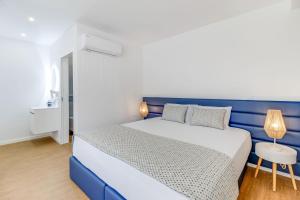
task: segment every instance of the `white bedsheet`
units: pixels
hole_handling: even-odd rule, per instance
[[[130,200],[151,200],[155,199],[172,200],[186,200],[187,198],[183,195],[173,190],[161,183],[123,162],[102,152],[98,149],[89,144],[80,138],[76,136],[75,137],[73,148],[73,155],[83,164],[101,178],[108,184],[114,188],[126,198]],[[199,145],[219,151],[224,153],[233,159],[234,166],[237,173],[241,174],[243,168],[247,160],[247,158],[251,149],[251,140],[250,133],[244,130],[235,128],[228,128],[225,130],[221,130],[198,126],[191,126],[184,124],[162,120],[159,118],[148,119],[122,125],[152,134],[170,138],[190,143]]]

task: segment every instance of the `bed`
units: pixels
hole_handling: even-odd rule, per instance
[[[177,103],[195,103],[195,100],[189,99],[155,98],[143,98],[149,102],[149,107],[150,113],[146,120],[139,121],[122,125],[122,126],[154,135],[208,148],[225,154],[232,159],[233,167],[236,174],[241,175],[249,154],[254,149],[250,146],[256,140],[250,137],[258,133],[252,131],[252,129],[244,130],[249,127],[257,129],[263,115],[263,113],[258,113],[259,109],[263,108],[262,112],[269,108],[279,108],[286,112],[298,112],[295,108],[299,109],[299,103],[282,102],[238,101],[218,100],[204,100],[209,102],[208,105],[218,106],[233,105],[233,114],[230,125],[236,127],[230,127],[224,130],[219,130],[211,128],[196,126],[196,127],[169,121],[161,120],[160,116],[162,111],[163,106],[166,102]],[[188,199],[185,195],[171,188],[122,161],[103,152],[80,136],[74,136],[73,155],[70,160],[70,174],[73,181],[92,199],[114,200],[125,199]],[[288,128],[293,126],[294,123],[288,123]],[[252,112],[244,111],[251,108]],[[254,124],[252,125],[250,120],[254,120]],[[205,102],[201,99],[202,106]],[[247,117],[240,117],[247,114]],[[241,123],[242,120],[248,123]],[[238,182],[238,175],[235,181]],[[242,106],[244,110],[239,110]],[[256,105],[254,109],[252,104]],[[240,115],[238,119],[236,115]]]
[[[119,192],[120,194],[128,199],[137,200],[141,199],[148,200],[158,199],[173,200],[173,199],[184,200],[189,199],[183,195],[173,190],[149,176],[142,173],[124,162],[119,160],[104,153],[78,136],[74,136],[73,155],[85,166],[95,174],[103,179],[109,185]],[[227,154],[233,161],[235,170],[239,176],[241,174],[251,149],[251,138],[249,132],[238,128],[230,128],[223,130],[198,126],[192,126],[164,120],[158,117],[126,124],[122,124],[124,126],[143,131],[151,134],[169,138],[207,147]],[[236,184],[239,182],[236,179]]]

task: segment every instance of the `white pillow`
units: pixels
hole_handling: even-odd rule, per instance
[[[189,105],[186,116],[186,123],[190,124],[191,122],[191,120],[193,112],[193,108],[196,107],[202,107],[210,109],[225,109],[226,111],[226,112],[224,120],[224,124],[225,128],[229,127],[229,125],[231,114],[232,107],[228,106],[229,107],[219,107],[209,106],[193,105]]]
[[[176,122],[183,123],[185,122],[185,118],[188,106],[186,105],[176,104],[172,104],[168,103],[164,105],[164,107],[162,117],[163,120],[172,121]]]
[[[231,106],[225,107],[217,107],[207,106],[203,106],[203,107],[215,109],[225,109],[226,111],[225,117],[224,120],[224,124],[226,128],[230,126],[229,125],[231,114],[232,108]]]
[[[219,129],[224,130],[226,127],[224,123],[225,116],[227,111],[226,109],[221,109],[202,107],[204,106],[193,107],[193,114],[191,120],[191,125],[199,126],[203,126],[208,127],[215,128]]]
[[[200,105],[188,105],[188,106],[185,119],[185,123],[190,124],[193,113],[193,108],[198,106]]]

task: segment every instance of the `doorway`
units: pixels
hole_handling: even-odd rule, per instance
[[[62,138],[61,138],[64,143],[68,143],[70,140],[70,136],[72,136],[74,131],[74,116],[73,95],[73,54],[71,53],[62,58],[61,61],[61,115],[62,121],[61,119],[62,127]]]

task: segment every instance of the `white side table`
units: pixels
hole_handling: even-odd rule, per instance
[[[256,143],[255,150],[256,155],[259,157],[255,174],[255,178],[256,178],[263,159],[272,162],[273,184],[273,191],[276,191],[276,180],[277,164],[281,164],[284,168],[287,164],[288,166],[291,177],[293,186],[296,191],[298,189],[297,188],[293,171],[292,164],[295,164],[297,160],[297,151],[287,146],[265,142],[259,142],[261,143]]]

